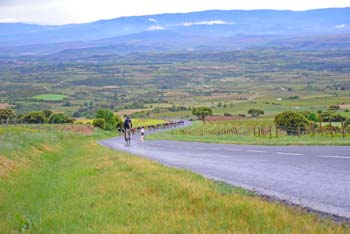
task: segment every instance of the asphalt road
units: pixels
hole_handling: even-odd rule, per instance
[[[232,145],[169,141],[149,141],[141,142],[138,135],[134,135],[131,146],[126,146],[122,137],[114,138],[98,142],[109,148],[130,152],[159,162],[165,165],[180,168],[184,168],[216,180],[224,181],[230,184],[243,187],[260,193],[323,212],[343,217],[350,218],[350,147],[296,146],[270,146]]]

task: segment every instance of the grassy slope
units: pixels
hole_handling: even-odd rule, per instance
[[[279,204],[272,204],[238,189],[222,184],[218,184],[187,171],[164,167],[148,160],[103,148],[95,143],[96,136],[90,137],[74,135],[67,133],[44,132],[10,129],[0,130],[0,142],[3,147],[2,156],[10,159],[17,163],[17,169],[7,176],[0,178],[0,233],[153,233],[345,233],[350,231],[348,227],[331,223],[327,220],[322,220],[313,215],[289,208]]]

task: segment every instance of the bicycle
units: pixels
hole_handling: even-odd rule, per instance
[[[125,129],[124,132],[124,136],[126,144],[127,145],[131,145],[131,133],[130,129]]]

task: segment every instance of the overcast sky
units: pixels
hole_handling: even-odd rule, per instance
[[[104,19],[116,18],[122,16],[140,15],[166,13],[187,12],[214,9],[278,9],[301,10],[335,7],[350,7],[350,0],[237,0],[143,0],[0,0],[0,22],[21,22],[45,24],[60,24],[89,22]]]

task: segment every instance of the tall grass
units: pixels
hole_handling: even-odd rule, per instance
[[[0,178],[0,233],[197,233],[339,233],[348,233],[350,229],[343,225],[335,224],[328,220],[276,203],[270,203],[243,190],[223,184],[219,184],[187,171],[164,167],[148,160],[104,148],[95,143],[96,137],[104,137],[101,132],[96,136],[80,136],[76,134],[32,132],[13,129],[4,129],[0,134],[2,143],[5,136],[12,136],[6,140],[8,145],[4,157],[11,157],[14,151],[31,160],[30,165],[22,168],[5,178]],[[41,149],[34,158],[33,151],[26,151],[33,145],[41,145],[49,143],[54,149]],[[24,137],[26,142],[17,147],[12,142],[20,142]]]

